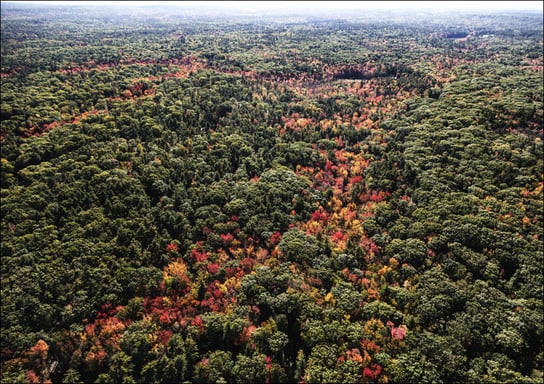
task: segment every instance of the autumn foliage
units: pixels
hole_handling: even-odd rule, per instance
[[[447,16],[424,23],[410,14],[383,22],[360,15],[260,20],[232,15],[167,14],[146,8],[128,16],[118,9],[108,16],[96,9],[75,17],[69,7],[2,4],[2,294],[2,382],[241,383],[537,382],[541,377],[542,337],[542,174],[542,88],[541,19],[533,14]]]

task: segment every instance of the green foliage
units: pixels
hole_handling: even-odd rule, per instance
[[[314,236],[307,235],[296,229],[286,232],[282,237],[282,239],[278,246],[288,261],[304,264],[310,263],[315,258],[319,257],[319,246]]]
[[[543,152],[542,17],[533,13],[460,13],[432,16],[398,13],[393,16],[378,13],[300,16],[199,13],[189,5],[164,11],[157,7],[97,7],[2,3],[0,135],[2,382],[206,383],[307,382],[535,383],[542,381]]]

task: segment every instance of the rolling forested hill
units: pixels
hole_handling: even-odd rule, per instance
[[[61,383],[542,383],[543,370],[543,21],[540,12],[466,13],[371,13],[268,15],[204,12],[187,7],[62,6],[1,3],[1,383]]]

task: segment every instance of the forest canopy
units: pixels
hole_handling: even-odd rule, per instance
[[[543,18],[539,12],[390,13],[380,12],[262,16],[169,7],[135,8],[1,2],[1,217],[1,382],[10,383],[542,383],[543,359]]]

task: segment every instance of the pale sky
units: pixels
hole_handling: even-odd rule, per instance
[[[123,6],[146,5],[197,5],[209,7],[223,7],[243,9],[262,10],[279,9],[286,10],[290,8],[297,9],[330,9],[340,10],[345,9],[431,9],[454,10],[531,10],[544,12],[544,1],[48,1],[43,3],[74,5],[119,5]],[[33,1],[39,3],[41,1]]]
[[[382,9],[427,9],[431,8],[438,9],[493,9],[500,10],[504,9],[525,10],[543,10],[543,1],[170,1],[172,2],[165,1],[162,3],[172,3],[207,4],[234,7],[269,8],[288,8],[292,7],[301,8],[317,8],[324,9],[328,8],[337,9],[371,8]]]

